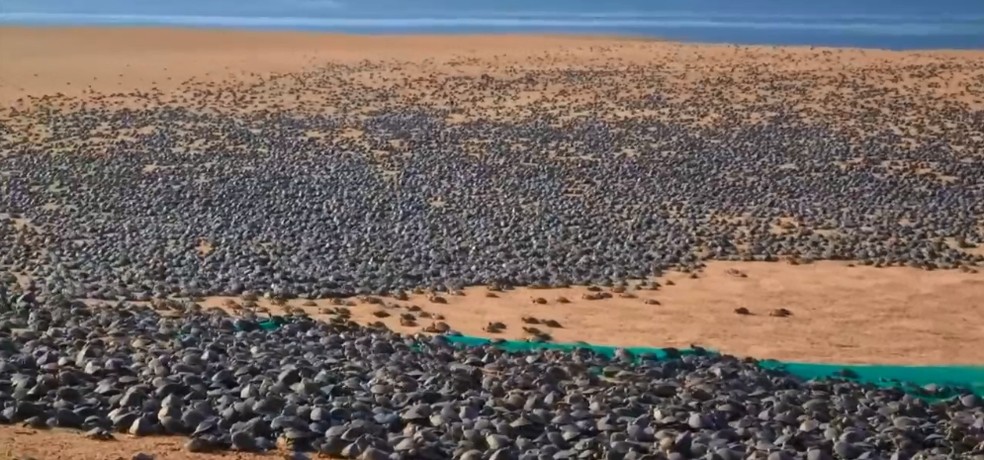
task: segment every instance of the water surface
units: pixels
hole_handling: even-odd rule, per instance
[[[900,49],[927,48],[984,48],[984,0],[833,0],[815,1],[783,0],[413,0],[0,0],[0,24],[41,25],[104,25],[209,27],[334,31],[352,33],[551,33],[643,35],[677,40],[753,44],[853,46]]]

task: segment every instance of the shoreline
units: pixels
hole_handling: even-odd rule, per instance
[[[308,37],[323,40],[400,40],[423,41],[446,40],[479,40],[484,41],[525,39],[579,42],[589,41],[600,42],[654,43],[670,45],[716,48],[738,48],[754,50],[771,50],[782,49],[843,52],[864,51],[906,54],[933,54],[984,55],[984,48],[901,48],[791,44],[771,44],[716,41],[686,40],[640,34],[601,34],[505,32],[450,32],[444,33],[424,32],[418,33],[396,32],[391,33],[381,32],[342,32],[330,30],[255,27],[178,25],[90,24],[65,25],[61,24],[39,24],[35,25],[8,23],[0,23],[0,37],[5,33],[29,33],[38,31],[53,32],[81,32],[88,33],[102,31],[117,33],[139,33],[144,32],[206,34],[251,35],[264,35],[275,38]]]
[[[759,67],[747,65],[752,62],[770,67],[769,73],[786,78],[799,78],[805,71],[826,79],[826,85],[836,84],[835,74],[906,72],[913,78],[922,78],[905,67],[923,66],[960,69],[961,75],[984,66],[984,50],[899,51],[879,49],[717,44],[707,44],[627,37],[534,34],[470,35],[361,35],[299,31],[262,31],[227,29],[111,27],[42,27],[0,26],[0,61],[19,64],[0,67],[0,106],[24,108],[17,100],[56,95],[76,100],[98,94],[128,94],[160,90],[164,96],[186,90],[189,82],[215,84],[258,82],[287,74],[308,72],[329,65],[349,65],[352,77],[374,86],[380,83],[364,81],[372,76],[357,69],[368,63],[389,68],[402,67],[416,75],[475,76],[485,71],[506,79],[517,69],[600,71],[606,69],[630,70],[649,67],[669,83],[684,85],[689,92],[701,91],[696,81],[732,68],[753,76]],[[884,79],[878,90],[920,92],[937,99],[953,99],[984,108],[984,100],[979,95],[954,93],[976,84],[967,79],[952,81],[947,77],[936,87],[903,88]],[[840,110],[843,104],[832,104],[824,110]],[[523,103],[536,95],[528,94],[519,99]],[[818,93],[815,101],[826,104]]]

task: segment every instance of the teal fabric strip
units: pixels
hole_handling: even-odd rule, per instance
[[[763,360],[758,362],[762,368],[786,372],[806,380],[824,378],[842,378],[870,384],[885,388],[898,388],[916,395],[932,399],[951,397],[957,391],[968,391],[984,397],[984,366],[909,366],[887,365],[859,365],[789,362],[773,360]],[[578,348],[591,350],[601,355],[612,357],[619,347],[578,343],[566,343],[511,341],[494,341],[496,347],[511,352],[526,352],[544,349],[570,351]],[[623,347],[628,351],[639,357],[646,355],[653,358],[664,359],[672,355],[688,355],[703,352],[716,353],[708,349],[674,349],[647,347]],[[491,339],[469,336],[446,336],[448,342],[468,346],[481,346],[493,344]],[[258,322],[262,330],[275,330],[283,324],[283,318],[275,317]]]
[[[857,365],[790,362],[771,360],[763,360],[758,363],[763,368],[783,371],[806,380],[824,378],[843,378],[882,387],[897,388],[926,398],[940,398],[952,396],[954,389],[972,392],[984,397],[984,366],[907,366],[885,365]],[[507,351],[518,352],[541,349],[572,350],[576,348],[585,348],[610,358],[618,347],[595,345],[584,343],[542,343],[519,341],[497,341],[496,346]],[[491,344],[489,339],[466,336],[448,336],[449,342],[470,346],[479,346]],[[647,354],[661,359],[668,356],[666,349],[646,347],[624,347],[635,355]],[[694,354],[698,350],[688,349],[679,349],[681,355]]]

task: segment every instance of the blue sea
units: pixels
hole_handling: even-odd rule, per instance
[[[530,33],[647,36],[674,40],[752,44],[839,46],[903,49],[954,48],[984,48],[984,0],[546,0],[0,0],[0,24],[35,25],[150,26],[307,30],[373,34],[436,33]]]

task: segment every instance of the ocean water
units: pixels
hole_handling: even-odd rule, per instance
[[[752,44],[846,46],[906,49],[952,48],[984,49],[984,0],[539,0],[26,0],[0,0],[0,24],[35,25],[158,26],[306,30],[354,33],[522,33],[589,34],[646,36],[676,40]]]

